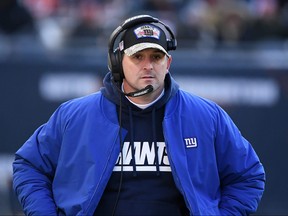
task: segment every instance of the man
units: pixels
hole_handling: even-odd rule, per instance
[[[38,128],[23,146],[17,151],[14,163],[14,187],[25,213],[29,215],[235,215],[246,215],[255,212],[264,190],[265,175],[263,167],[251,145],[241,134],[227,114],[213,102],[180,90],[177,84],[170,74],[169,69],[172,59],[168,51],[176,48],[176,40],[170,28],[159,20],[149,16],[143,15],[128,19],[112,33],[109,45],[109,72],[104,79],[104,86],[99,92],[63,103],[54,113],[47,123]],[[114,44],[120,36],[120,41],[114,52]]]

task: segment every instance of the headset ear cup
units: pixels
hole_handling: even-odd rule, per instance
[[[122,66],[122,56],[120,51],[118,50],[120,49],[116,49],[110,57],[110,69],[112,73],[113,78],[115,82],[122,82],[122,81],[124,77]]]
[[[170,39],[172,40],[168,40],[167,43],[167,50],[176,50],[177,44],[177,43],[175,39]]]
[[[124,77],[124,73],[122,65],[122,60],[123,60],[122,58],[123,56],[121,52],[120,51],[119,49],[116,54],[117,58],[116,56],[118,64],[119,78],[122,83],[122,79],[123,80],[125,76]]]
[[[115,65],[118,65],[114,68],[116,68],[116,72],[118,77],[118,81],[122,82],[122,81],[124,77],[124,75],[122,65],[122,55],[119,49],[118,48],[115,52],[115,61],[118,63]]]

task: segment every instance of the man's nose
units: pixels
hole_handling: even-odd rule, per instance
[[[146,58],[144,62],[144,64],[143,68],[147,70],[151,70],[153,67],[152,60],[150,58]]]

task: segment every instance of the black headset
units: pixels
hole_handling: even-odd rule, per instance
[[[122,82],[124,75],[122,65],[122,56],[121,52],[118,47],[115,50],[115,42],[119,35],[126,30],[132,27],[142,23],[159,23],[165,27],[165,28],[169,33],[171,37],[170,39],[167,39],[167,51],[171,50],[175,50],[177,46],[177,42],[173,32],[172,31],[169,26],[168,26],[158,19],[153,17],[149,15],[139,15],[130,18],[126,20],[123,24],[117,27],[112,33],[109,40],[108,49],[108,67],[112,74],[112,77],[115,82]]]

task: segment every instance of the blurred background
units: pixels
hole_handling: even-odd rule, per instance
[[[15,151],[25,142],[37,127],[46,122],[54,110],[64,101],[97,91],[102,85],[102,78],[107,72],[107,48],[109,36],[115,28],[127,18],[134,15],[147,14],[158,17],[172,28],[178,40],[178,49],[171,53],[173,57],[171,73],[183,89],[213,100],[219,104],[228,112],[243,134],[253,145],[266,169],[267,177],[266,190],[256,215],[288,215],[288,102],[288,1],[284,0],[136,0],[0,0],[0,90],[3,94],[0,105],[0,215],[21,215],[22,211],[11,189],[12,163]]]

